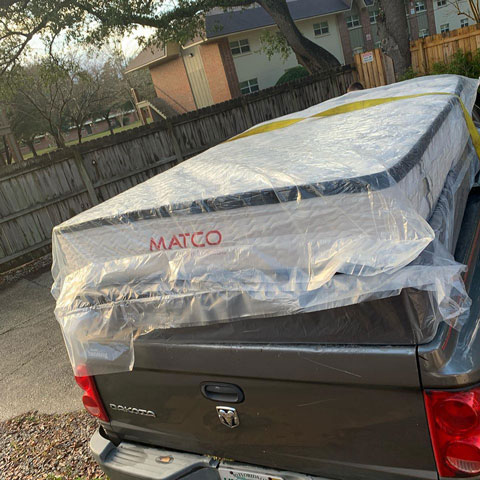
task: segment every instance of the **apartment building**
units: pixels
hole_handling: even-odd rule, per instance
[[[262,49],[261,36],[265,30],[276,31],[277,27],[264,9],[255,5],[249,8],[237,9],[226,12],[221,9],[215,9],[206,17],[206,31],[203,37],[191,42],[187,45],[169,44],[162,48],[147,48],[131,61],[127,68],[127,73],[142,68],[148,68],[158,97],[176,112],[183,113],[273,86],[288,69],[297,66],[298,62],[293,52],[285,59],[278,54],[269,59]],[[378,10],[374,0],[287,0],[292,17],[303,35],[329,51],[343,64],[352,64],[354,54],[370,50],[379,46],[380,42],[376,27]],[[411,40],[468,25],[469,19],[464,15],[459,15],[450,0],[404,0]],[[462,10],[468,11],[468,0],[461,0]]]

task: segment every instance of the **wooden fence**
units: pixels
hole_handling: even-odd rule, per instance
[[[112,197],[129,188],[241,132],[257,123],[300,110],[330,98],[343,94],[350,83],[358,79],[354,71],[348,66],[328,75],[319,75],[302,79],[296,82],[268,89],[170,119],[134,129],[120,134],[95,140],[73,148],[17,164],[0,167],[0,271],[5,271],[49,251],[53,227],[78,213]]]
[[[480,47],[480,24],[476,24],[469,27],[465,27],[445,33],[431,36],[411,42],[410,46],[412,58],[412,70],[422,74],[430,73],[434,64],[439,62],[448,63],[455,52],[459,50],[466,52],[476,52]],[[354,62],[360,81],[367,88],[377,87],[395,82],[393,63],[391,59],[382,53],[381,48],[363,53],[359,53],[354,56]]]
[[[422,74],[429,73],[435,63],[442,62],[448,62],[456,51],[461,50],[465,52],[474,52],[480,48],[480,25],[476,24],[471,26],[458,29],[442,34],[438,34],[411,42],[412,64],[413,70]]]
[[[395,78],[392,60],[388,57],[379,49],[375,49],[364,53],[355,54],[354,59],[355,67],[358,73],[359,81],[363,84],[365,88],[371,88],[389,84],[395,82]]]

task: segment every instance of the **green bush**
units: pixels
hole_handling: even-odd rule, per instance
[[[276,83],[276,85],[278,85],[290,82],[304,77],[309,76],[309,72],[302,66],[297,66],[289,69],[280,77]]]
[[[473,52],[464,52],[461,50],[457,50],[448,63],[439,62],[434,64],[431,71],[431,74],[455,74],[473,78],[478,78],[480,75],[480,50]]]
[[[402,81],[412,79],[417,77],[421,75],[419,73],[414,71],[412,67],[409,67],[405,73],[399,77],[399,81]]]

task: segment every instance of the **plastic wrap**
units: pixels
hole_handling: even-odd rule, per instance
[[[425,292],[431,304],[431,313],[411,328],[419,332],[443,320],[456,326],[469,304],[460,276],[464,267],[455,262],[451,253],[459,216],[457,192],[471,185],[478,166],[460,98],[466,110],[471,111],[479,82],[456,76],[426,77],[385,87],[348,94],[279,120],[305,119],[283,128],[276,128],[221,144],[79,215],[54,229],[53,239],[56,316],[61,325],[73,367],[87,365],[91,374],[128,370],[134,366],[134,338],[155,330],[205,325],[244,318],[285,316],[330,309],[395,295],[408,288]],[[307,118],[338,106],[365,100],[406,96],[413,93],[430,95],[404,99],[321,118]]]

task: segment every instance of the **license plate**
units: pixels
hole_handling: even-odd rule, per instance
[[[220,480],[283,480],[283,478],[275,475],[270,475],[253,471],[226,468],[222,467],[218,469],[220,476]]]

